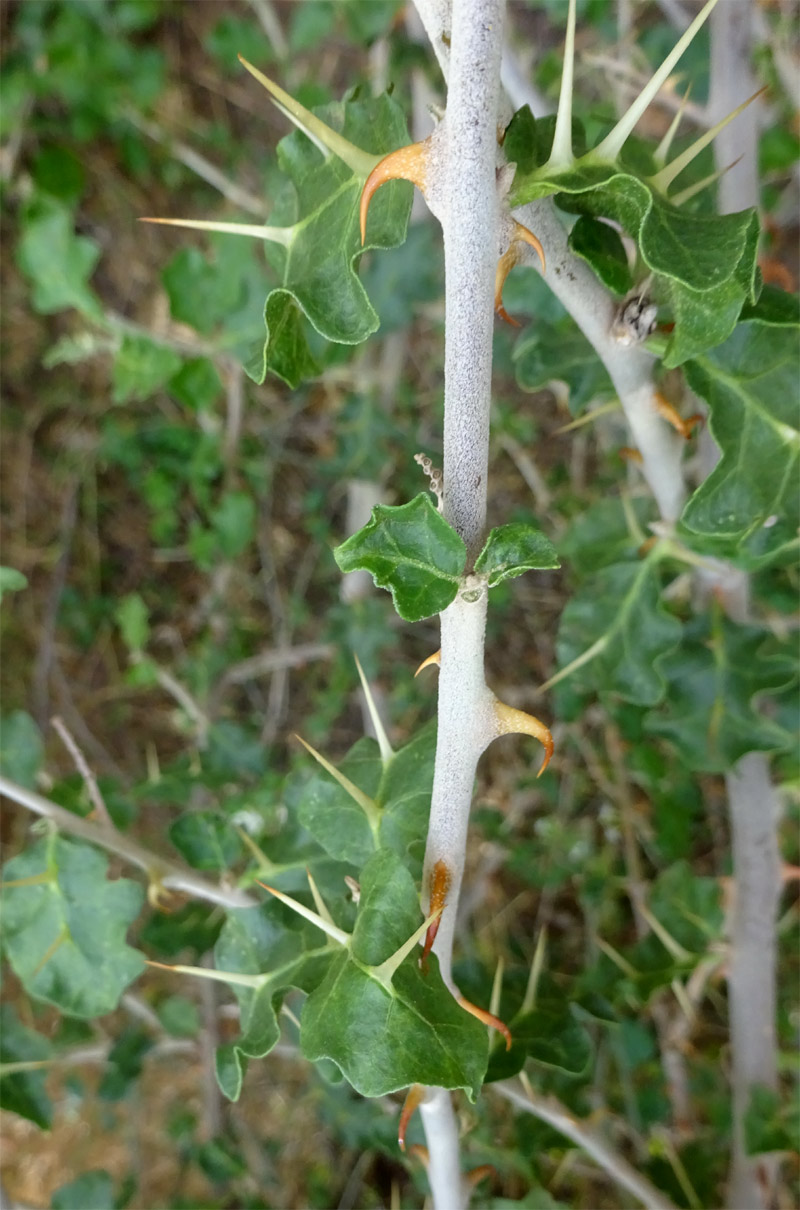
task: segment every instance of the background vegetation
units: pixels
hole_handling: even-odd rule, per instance
[[[391,84],[402,109],[425,129],[426,104],[441,88],[433,59],[394,0],[283,3],[30,0],[0,9],[5,55],[2,77],[3,299],[3,562],[28,580],[3,598],[2,773],[82,815],[93,809],[67,735],[94,771],[112,821],[149,845],[236,885],[255,842],[277,864],[303,850],[296,808],[314,772],[294,732],[338,760],[364,732],[366,716],[353,654],[358,654],[397,747],[433,718],[436,685],[413,670],[438,645],[435,621],[408,626],[368,581],[343,580],[330,553],[378,499],[404,501],[422,489],[415,452],[440,452],[442,277],[438,230],[421,214],[402,249],[366,259],[361,275],[381,319],[378,334],[358,347],[311,342],[319,373],[293,391],[273,375],[257,388],[239,366],[258,339],[275,270],[253,242],[139,225],[144,213],[262,222],[284,187],[274,151],[288,124],[237,64],[237,51],[267,71],[308,107]],[[729,840],[718,772],[691,773],[692,756],[644,734],[642,709],[605,701],[595,682],[564,681],[544,702],[535,692],[554,672],[559,618],[570,595],[651,512],[617,411],[564,431],[612,396],[609,380],[532,268],[515,269],[506,285],[504,303],[524,331],[497,325],[489,524],[534,518],[560,551],[562,571],[533,574],[493,590],[486,672],[500,699],[552,719],[557,755],[541,780],[533,740],[501,740],[480,764],[456,976],[466,995],[488,1004],[498,958],[504,963],[507,1009],[522,1001],[537,939],[547,936],[540,987],[554,1017],[578,1005],[565,1065],[543,1065],[542,1084],[582,1114],[594,1109],[614,1143],[680,1206],[713,1206],[724,1178],[729,1117],[724,949]],[[289,997],[279,1045],[266,1061],[252,1063],[238,1103],[224,1101],[214,1078],[214,1047],[238,1035],[237,1009],[228,990],[150,969],[111,1012],[87,1023],[30,998],[7,968],[3,988],[3,1180],[13,1206],[421,1206],[426,1186],[422,1166],[396,1147],[398,1098],[368,1102],[296,1052],[298,992]],[[460,1108],[472,1165],[491,1164],[481,1204],[620,1206],[620,1191],[565,1138],[491,1092]],[[772,91],[760,144],[765,276],[782,289],[796,285],[797,131],[781,70],[791,7],[766,3],[758,66]],[[641,5],[621,46],[615,6],[591,0],[582,7],[577,88],[589,132],[603,128],[676,37],[659,5]],[[139,918],[133,939],[154,961],[206,963],[224,917],[214,905],[170,894]],[[551,1],[511,6],[512,64],[552,111],[560,74],[564,4]],[[797,907],[787,890],[779,931],[784,979],[779,1024],[786,1094],[795,1076]],[[784,639],[796,624],[796,568],[764,571],[756,587],[762,631]],[[706,100],[708,45],[701,35],[642,132],[660,138],[687,78],[698,111]],[[792,1205],[794,1127],[781,1096],[754,1116],[759,1148],[786,1153],[781,1205]],[[780,758],[786,864],[798,865],[796,770],[788,754]],[[9,857],[30,837],[30,815],[9,807],[1,825]],[[656,937],[631,904],[630,887],[643,886],[661,933]],[[791,737],[792,699],[778,700],[769,722]],[[742,728],[755,727],[748,700],[737,705]],[[597,1052],[593,1066],[576,1061],[584,1044]],[[562,662],[578,649],[562,629]],[[689,1004],[673,995],[677,979],[685,979]]]

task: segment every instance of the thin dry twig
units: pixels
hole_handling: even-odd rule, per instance
[[[109,813],[95,776],[73,736],[59,716],[53,716],[51,723],[70,754],[83,780],[97,817],[107,828],[115,828]]]
[[[510,1081],[500,1081],[489,1085],[491,1090],[550,1125],[572,1141],[595,1160],[598,1164],[616,1183],[639,1199],[648,1210],[676,1210],[674,1204],[644,1177],[622,1156],[617,1153],[605,1139],[570,1113],[568,1109],[553,1097],[540,1096],[531,1088],[528,1093]]]

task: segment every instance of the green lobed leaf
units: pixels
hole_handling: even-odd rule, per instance
[[[394,973],[390,990],[370,972],[370,968],[390,957],[422,923],[416,886],[399,858],[385,850],[375,855],[362,873],[362,895],[350,950],[341,951],[304,1005],[301,1021],[301,1048],[310,1060],[332,1059],[353,1087],[364,1096],[380,1096],[417,1082],[464,1089],[473,1100],[478,1093],[486,1066],[488,1046],[485,1027],[459,1006],[444,984],[434,955],[425,975],[419,970],[419,950],[410,954]]]
[[[92,1018],[114,1010],[124,989],[144,970],[143,956],[125,943],[125,932],[140,911],[144,895],[141,886],[127,879],[107,880],[108,859],[88,845],[67,840],[53,833],[8,862],[2,875],[5,884],[42,876],[46,881],[16,886],[4,885],[2,892],[3,919],[2,924],[3,945],[11,966],[31,996],[49,1002],[70,1015]]]
[[[692,953],[705,954],[711,945],[722,941],[724,919],[722,907],[722,891],[719,879],[695,874],[688,862],[681,860],[663,870],[652,884],[648,906],[664,927],[677,942]]]
[[[52,1210],[115,1210],[115,1198],[112,1177],[108,1172],[102,1169],[94,1169],[83,1173],[74,1180],[59,1187],[52,1195],[50,1205]]]
[[[698,772],[723,773],[748,751],[789,751],[796,745],[796,735],[777,720],[757,710],[756,695],[773,693],[792,684],[797,672],[792,652],[756,628],[739,625],[717,616],[695,619],[686,629],[681,646],[661,660],[661,670],[668,684],[662,705],[647,716],[646,730],[669,740],[678,748],[682,765]]]
[[[183,813],[169,828],[170,839],[188,863],[196,869],[219,871],[226,869],[237,861],[242,856],[242,845],[238,836],[225,816],[212,810],[195,810]]]
[[[238,1100],[249,1059],[264,1057],[273,1049],[281,1034],[276,1014],[286,990],[292,986],[308,992],[318,983],[335,951],[325,943],[323,934],[311,925],[298,925],[277,902],[269,902],[256,908],[230,911],[216,944],[214,952],[216,969],[251,975],[263,975],[263,982],[256,988],[230,984],[239,1003],[241,1036],[233,1042],[222,1045],[217,1052],[217,1078],[223,1093],[231,1100]]]
[[[661,670],[662,659],[681,641],[682,625],[662,608],[658,569],[659,553],[657,549],[640,562],[616,564],[601,569],[583,583],[562,613],[557,643],[559,664],[562,668],[594,648],[591,658],[572,674],[577,688],[612,693],[642,705],[654,705],[664,694],[664,676]]]
[[[618,232],[608,224],[587,215],[580,215],[570,231],[568,241],[573,252],[589,263],[597,276],[607,288],[620,297],[626,296],[634,284],[624,246]]]
[[[504,1038],[497,1036],[491,1054],[485,1082],[509,1078],[521,1071],[528,1058],[548,1067],[554,1068],[572,1075],[579,1075],[587,1070],[593,1054],[592,1041],[586,1029],[572,1014],[571,1005],[564,993],[550,977],[542,975],[537,986],[536,1005],[532,1010],[519,1014],[508,1023],[512,1036],[512,1047],[507,1051]]]
[[[42,764],[44,753],[44,744],[38,726],[30,715],[18,709],[0,718],[0,772],[11,780],[30,789],[35,788],[36,776]]]
[[[400,506],[376,505],[368,524],[334,550],[334,556],[340,569],[345,572],[361,569],[369,571],[378,586],[390,589],[397,613],[407,621],[413,622],[439,613],[451,603],[458,592],[466,561],[466,549],[461,538],[437,511],[428,493],[420,493],[412,501]]]
[[[13,568],[5,566],[0,566],[0,601],[2,601],[3,596],[8,593],[14,593],[24,589],[28,586],[28,581],[24,574]]]
[[[396,854],[386,848],[373,855],[360,872],[360,895],[355,927],[352,935],[351,952],[354,959],[368,966],[377,966],[391,957],[408,939],[421,923],[418,895],[413,878]]]
[[[641,259],[654,276],[653,294],[670,306],[674,324],[663,360],[670,368],[728,338],[744,304],[756,298],[758,221],[754,210],[725,215],[705,215],[680,209],[629,170],[593,160],[591,152],[568,169],[553,173],[545,165],[546,147],[535,137],[533,153],[527,157],[528,171],[518,169],[510,197],[512,208],[554,194],[562,207],[596,219],[611,219],[619,223],[636,242]],[[598,256],[601,278],[609,264]]]
[[[436,743],[436,722],[433,720],[396,753],[383,774],[377,794],[377,801],[382,810],[379,832],[379,841],[413,867],[421,863],[427,829],[432,791]]]
[[[405,240],[412,195],[411,185],[394,181],[379,191],[370,207],[366,246],[362,250],[357,212],[363,180],[333,154],[323,155],[301,131],[285,137],[278,145],[278,164],[294,188],[285,192],[271,215],[271,223],[293,228],[288,246],[273,245],[269,256],[280,277],[280,284],[268,295],[265,306],[266,334],[257,381],[262,381],[269,369],[293,385],[313,360],[301,316],[325,339],[344,344],[359,344],[378,329],[378,318],[357,275],[356,266],[364,249],[396,247]],[[329,126],[362,150],[378,155],[386,154],[410,141],[401,108],[387,93],[378,97],[337,102],[314,110]]]
[[[442,979],[434,956],[425,975],[419,970],[417,955],[411,954],[395,973],[391,992],[368,974],[347,952],[337,956],[322,983],[307,999],[301,1019],[301,1044],[304,1055],[314,1062],[327,1057],[339,1067],[353,1088],[364,1096],[375,1098],[417,1083],[430,1083],[450,1089],[463,1088],[473,1101],[479,1092],[487,1061],[487,1037],[485,1027],[458,1006]]]
[[[33,1122],[43,1129],[50,1129],[52,1122],[52,1105],[46,1090],[46,1070],[29,1070],[0,1075],[0,1099],[3,1109],[13,1112]],[[24,1062],[34,1062],[47,1059],[52,1055],[52,1047],[48,1039],[36,1031],[29,1029],[20,1022],[16,1010],[12,1004],[2,1004],[0,1008],[0,1065]]]
[[[73,307],[95,321],[103,320],[103,312],[100,302],[87,283],[93,272],[100,255],[100,247],[93,240],[75,234],[72,212],[54,201],[39,196],[26,212],[23,221],[23,232],[17,248],[17,265],[33,285],[32,304],[38,313],[49,314]]]
[[[535,391],[546,388],[553,380],[565,382],[569,389],[569,408],[574,416],[580,415],[590,402],[616,398],[616,391],[603,364],[587,339],[571,319],[566,319],[556,324],[539,321],[525,330],[516,343],[513,354],[517,381],[522,390]]]
[[[298,806],[298,817],[301,823],[333,858],[359,867],[375,852],[375,842],[370,824],[361,806],[327,773],[321,772],[312,778],[303,789]],[[357,742],[337,765],[339,771],[371,798],[375,798],[382,775],[383,768],[377,744],[373,739],[363,738]]]
[[[492,528],[475,563],[475,572],[487,575],[490,588],[508,579],[514,578],[529,570],[555,569],[560,567],[556,551],[549,539],[539,530],[523,521]]]
[[[112,375],[112,402],[119,404],[135,400],[146,400],[164,385],[181,369],[182,358],[171,349],[145,337],[124,334],[114,360]]]
[[[434,722],[424,728],[396,753],[384,767],[376,741],[366,738],[360,739],[337,765],[338,770],[374,801],[380,815],[377,838],[373,834],[363,810],[328,773],[319,773],[302,788],[298,806],[298,820],[333,858],[360,867],[375,853],[376,841],[407,861],[417,862],[420,854],[411,852],[424,846],[432,790],[436,730]]]
[[[800,509],[800,429],[797,410],[798,325],[775,321],[775,310],[766,309],[767,319],[762,320],[757,311],[738,325],[733,335],[721,346],[686,364],[688,385],[710,405],[710,429],[722,452],[721,460],[686,505],[681,521],[684,530],[705,540],[704,548],[742,561],[748,569],[785,555],[796,548]]]

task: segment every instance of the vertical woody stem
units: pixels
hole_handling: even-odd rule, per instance
[[[498,209],[496,192],[497,120],[504,0],[455,0],[453,7],[446,129],[446,183],[443,215],[446,285],[444,452],[444,514],[467,544],[469,566],[479,551],[485,530],[491,385],[494,279],[497,254]],[[452,989],[452,943],[475,770],[487,731],[486,720],[491,698],[484,680],[483,663],[486,593],[472,603],[459,598],[442,614],[438,741],[423,887],[428,894],[430,874],[439,860],[447,866],[451,882],[435,946],[443,976]],[[422,1111],[430,1159],[429,1175],[436,1210],[460,1210],[469,1196],[460,1178],[457,1131],[448,1093],[431,1088]]]

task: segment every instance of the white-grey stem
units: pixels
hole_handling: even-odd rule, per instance
[[[444,515],[465,541],[470,563],[479,552],[485,529],[494,316],[493,299],[498,242],[497,161],[497,122],[505,0],[455,0],[450,35],[448,102],[444,125],[446,155],[441,221],[444,233],[446,316],[444,435]],[[443,613],[437,750],[423,883],[425,899],[437,861],[444,864],[451,880],[435,946],[444,978],[452,988],[451,970],[453,934],[476,764],[488,736],[487,713],[492,699],[484,681],[483,656],[486,604],[485,591],[472,602],[459,598]],[[457,1133],[449,1094],[436,1089],[422,1108],[430,1159],[430,1177],[436,1210],[455,1210],[466,1203],[467,1193],[461,1184]],[[432,4],[417,5],[428,33]],[[438,6],[440,24],[446,20],[446,6]]]
[[[468,1204],[469,1193],[460,1171],[458,1127],[450,1093],[445,1089],[432,1087],[426,1090],[426,1097],[420,1105],[420,1112],[428,1148],[429,1160],[427,1174],[436,1210],[460,1210]]]
[[[728,1205],[733,1210],[757,1210],[770,1205],[777,1164],[776,1157],[745,1154],[744,1119],[754,1089],[759,1086],[774,1091],[777,1087],[776,998],[776,919],[781,882],[777,829],[779,817],[778,799],[770,780],[766,754],[754,751],[744,756],[725,777],[731,825],[735,897],[731,917],[728,984],[733,1102],[733,1147]]]
[[[631,432],[632,440],[642,459],[642,471],[665,521],[674,522],[680,514],[686,496],[681,469],[683,441],[658,414],[654,404],[653,356],[640,347],[623,345],[611,335],[617,303],[585,262],[573,254],[567,243],[567,233],[550,198],[522,207],[517,213],[520,222],[536,234],[544,248],[547,262],[546,283],[576,322],[603,362],[617,391]]]
[[[495,1091],[517,1106],[549,1124],[591,1156],[616,1183],[630,1192],[649,1210],[676,1210],[674,1204],[639,1173],[597,1133],[578,1119],[554,1098],[541,1096],[534,1093],[532,1097],[511,1081],[499,1081],[489,1086]]]
[[[750,0],[717,4],[710,18],[711,48],[708,114],[711,124],[721,120],[747,97],[753,94],[758,86],[751,64],[753,44],[753,4]],[[758,161],[758,146],[763,104],[758,98],[717,135],[713,143],[715,163],[718,170],[731,168],[720,179],[717,188],[718,212],[725,214],[759,206],[760,200]]]
[[[143,870],[151,881],[159,886],[181,892],[227,908],[238,908],[256,906],[256,901],[245,892],[212,884],[201,878],[192,871],[154,853],[120,831],[100,825],[73,813],[30,790],[0,775],[0,794],[41,816],[50,819],[63,831],[95,844]]]

